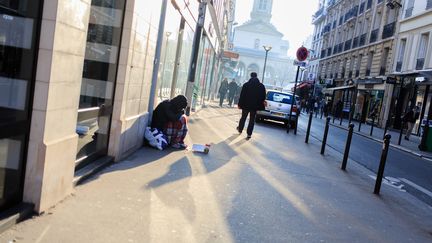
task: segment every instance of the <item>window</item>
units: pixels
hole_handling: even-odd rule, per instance
[[[259,5],[259,10],[266,10],[267,8],[267,0],[260,0]]]
[[[406,39],[401,39],[399,46],[398,54],[397,58],[396,71],[399,72],[401,71],[404,57],[406,46]]]
[[[255,39],[254,46],[255,49],[259,49],[260,43],[260,39]]]
[[[389,48],[384,48],[383,54],[381,58],[381,62],[379,75],[385,75],[386,71],[387,61],[389,52]]]
[[[368,61],[365,75],[368,76],[370,76],[372,63],[373,59],[374,53],[375,52],[371,51],[368,56]]]
[[[354,76],[358,77],[359,75],[361,64],[361,63],[363,56],[364,55],[360,54],[357,60],[357,62],[356,75]]]
[[[423,69],[424,65],[424,63],[427,51],[427,47],[429,39],[429,35],[427,34],[422,34],[420,40],[420,44],[418,50],[417,58],[416,69],[419,70]]]
[[[407,5],[406,3],[405,16],[403,17],[407,18],[412,16],[415,2],[415,0],[408,0]]]

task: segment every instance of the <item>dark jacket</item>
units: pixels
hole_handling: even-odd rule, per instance
[[[415,123],[419,116],[418,112],[413,112],[415,111],[411,110],[409,112],[404,115],[403,120],[404,122]]]
[[[228,90],[228,82],[225,80],[223,81],[222,82],[219,89],[219,94],[226,94]]]
[[[234,97],[237,92],[238,86],[236,82],[230,82],[228,86],[229,94],[230,97]]]
[[[266,90],[264,86],[259,80],[258,78],[251,78],[249,81],[244,84],[241,90],[239,101],[238,105],[239,105],[240,109],[252,111],[263,110],[265,109],[264,104],[264,102],[266,98]]]
[[[153,116],[151,126],[152,128],[156,128],[160,130],[163,130],[168,122],[178,121],[184,113],[184,109],[187,105],[187,100],[185,96],[180,95],[170,100],[166,100],[160,103],[153,112]]]

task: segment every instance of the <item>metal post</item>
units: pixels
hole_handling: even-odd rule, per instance
[[[173,73],[171,85],[170,98],[170,99],[174,98],[174,97],[176,93],[177,82],[180,64],[180,60],[183,46],[183,40],[185,24],[185,19],[182,19],[180,24],[179,31],[179,35],[177,41],[177,47],[175,59],[175,63]]]
[[[166,35],[165,50],[163,62],[163,65],[161,77],[161,81],[159,93],[159,96],[162,101],[163,98],[163,88],[165,82],[165,78],[166,60],[168,51],[169,37],[171,34],[171,32],[167,32],[165,33]]]
[[[372,123],[370,132],[370,136],[373,136],[373,131],[375,123],[375,116],[373,116],[372,119]]]
[[[398,145],[401,145],[401,142],[403,134],[404,126],[405,124],[402,120],[401,125],[401,127],[398,141]]]
[[[386,134],[387,134],[389,124],[389,120],[387,120],[385,124],[385,126],[383,138],[384,139]]]
[[[158,77],[159,68],[161,52],[162,43],[163,39],[165,23],[167,4],[167,0],[162,0],[160,19],[159,18],[158,36],[156,46],[155,54],[153,64],[152,76],[152,80],[149,97],[148,111],[150,112],[149,119],[150,121],[152,117],[152,112],[154,109],[156,93]]]
[[[342,170],[346,170],[346,167],[349,155],[350,148],[353,134],[354,128],[354,124],[350,122],[349,127],[348,135],[345,148],[344,155],[341,168]]]
[[[427,138],[429,130],[429,119],[427,119],[426,122],[421,139],[420,145],[418,146],[419,150],[424,151],[428,150],[427,149]]]
[[[266,53],[265,54],[265,58],[263,70],[262,83],[264,84],[265,75],[266,67],[266,66],[268,54],[269,49],[268,51],[266,48],[264,48]]]
[[[361,116],[360,118],[358,130],[358,132],[361,132],[361,124],[362,126]]]
[[[384,138],[383,146],[382,151],[380,163],[377,175],[375,187],[374,192],[375,194],[379,194],[383,176],[389,147],[391,136],[390,134],[386,134]]]
[[[310,132],[312,121],[313,116],[313,112],[310,112],[308,125],[306,134],[305,143],[308,143],[309,139]]]
[[[343,121],[343,109],[341,112],[340,120],[340,124],[338,125],[342,125]]]
[[[293,101],[291,105],[289,116],[289,120],[287,129],[287,133],[289,133],[290,128],[291,120],[292,115],[293,107],[296,103],[296,98],[295,98],[297,86],[298,78],[300,70],[300,66],[297,66],[297,69],[295,83],[293,97]],[[296,117],[297,116],[299,115],[297,111],[297,113]]]
[[[325,127],[323,138],[321,150],[321,154],[324,155],[326,144],[328,134],[330,119],[330,117],[327,117]]]
[[[295,124],[294,135],[297,135],[298,121],[298,115],[297,113],[295,120]]]

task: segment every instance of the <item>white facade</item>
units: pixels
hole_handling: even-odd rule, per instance
[[[267,62],[265,66],[265,70],[264,83],[279,86],[284,86],[295,80],[295,68],[293,65],[293,59],[289,58],[287,54],[289,46],[289,42],[283,39],[283,34],[278,31],[274,25],[270,23],[273,3],[273,0],[255,0],[251,14],[251,19],[245,23],[235,28],[234,33],[234,51],[240,54],[239,60],[234,77],[238,82],[242,83],[249,79],[250,72],[257,72],[260,79],[263,78],[264,65],[266,53],[263,46],[272,47],[268,54]]]

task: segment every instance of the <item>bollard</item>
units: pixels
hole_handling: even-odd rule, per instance
[[[296,115],[295,124],[294,135],[297,135],[298,121],[298,115]]]
[[[333,119],[332,122],[334,125],[335,121],[335,115],[333,115]]]
[[[370,132],[370,136],[373,136],[373,132],[375,121],[375,116],[373,116],[372,119],[372,123]]]
[[[340,123],[339,125],[342,126],[343,120],[343,112],[341,112]]]
[[[399,136],[398,145],[401,145],[402,136],[403,136],[404,125],[405,125],[403,121],[401,123],[401,127]]]
[[[346,170],[346,167],[349,155],[350,148],[353,134],[354,128],[354,124],[350,122],[349,127],[348,135],[345,148],[344,155],[341,168],[342,170]]]
[[[374,192],[375,194],[379,194],[382,181],[384,172],[385,165],[389,148],[389,147],[391,136],[390,134],[386,134],[384,139],[381,157],[379,168],[377,174],[376,182]]]
[[[310,112],[309,120],[307,129],[306,134],[305,143],[308,143],[309,139],[310,132],[313,115],[313,112]]]
[[[325,112],[321,111],[320,118],[321,120],[323,117],[323,113]]]
[[[361,132],[361,124],[362,126],[361,118],[359,122],[358,132]]]
[[[328,132],[329,129],[330,117],[327,117],[325,127],[323,139],[322,144],[321,150],[321,154],[324,155],[326,144]]]

